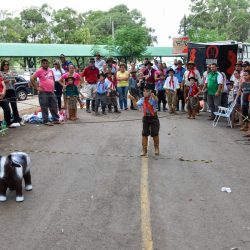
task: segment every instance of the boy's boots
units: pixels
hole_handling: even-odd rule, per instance
[[[159,153],[159,136],[154,136],[156,137],[153,137],[154,142],[155,154],[155,155],[159,155],[160,151]]]
[[[142,150],[140,156],[146,156],[147,154],[148,141],[148,137],[146,136],[142,136]]]

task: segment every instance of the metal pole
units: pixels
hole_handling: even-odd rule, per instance
[[[112,21],[112,38],[114,41],[114,21]]]
[[[186,27],[187,29],[186,25],[187,27],[186,16],[185,14],[184,16],[183,25],[184,31],[183,29],[184,32],[184,36],[188,35],[187,34]]]

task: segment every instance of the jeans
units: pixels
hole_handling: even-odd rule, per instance
[[[117,88],[119,95],[119,101],[120,109],[123,109],[123,106],[126,110],[127,108],[127,100],[128,88],[127,86],[125,87],[119,87]]]
[[[45,123],[49,122],[48,112],[48,108],[49,109],[53,119],[53,121],[58,121],[59,119],[58,113],[58,109],[57,100],[55,94],[52,92],[40,92],[39,95],[39,105],[40,103],[42,114],[44,124]]]
[[[8,127],[9,126],[11,125],[11,113],[8,101],[4,100],[0,100],[0,108],[1,106],[4,112],[4,119]]]
[[[16,94],[14,89],[10,89],[6,90],[5,100],[6,99],[8,99],[9,104],[10,103],[13,115],[14,120],[12,121],[15,123],[20,123],[22,119],[20,118],[17,106],[16,98]]]
[[[207,96],[208,102],[208,104],[211,111],[211,116],[214,117],[215,117],[215,116],[214,112],[218,112],[218,107],[220,106],[221,102],[221,96],[209,95]]]
[[[61,110],[61,99],[63,91],[63,89],[62,85],[58,82],[56,80],[55,85],[55,94],[57,99],[58,105],[59,110]]]

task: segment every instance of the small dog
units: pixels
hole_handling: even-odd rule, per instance
[[[11,190],[16,190],[16,202],[20,202],[24,201],[24,197],[22,193],[22,180],[24,177],[25,186],[25,190],[27,191],[31,191],[32,189],[30,169],[29,167],[30,163],[30,158],[27,153],[19,152],[14,152],[7,156],[0,156],[0,201],[6,201],[6,192],[8,187]]]

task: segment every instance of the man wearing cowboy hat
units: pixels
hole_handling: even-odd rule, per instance
[[[182,83],[181,89],[184,89],[184,98],[185,100],[188,94],[189,88],[191,84],[189,80],[187,80],[191,77],[193,77],[198,80],[197,81],[198,85],[200,85],[202,84],[202,80],[199,72],[195,67],[195,62],[191,61],[189,61],[187,65],[187,71],[185,71],[183,81],[183,85]]]
[[[186,70],[183,66],[183,64],[181,60],[178,60],[177,62],[177,66],[174,73],[175,73],[175,77],[177,77],[179,85],[181,86],[182,84],[183,79],[184,75],[184,74]],[[177,100],[176,111],[179,111],[179,102],[181,99],[182,111],[184,111],[185,104],[184,93],[181,89],[180,89],[181,88],[177,89]]]

